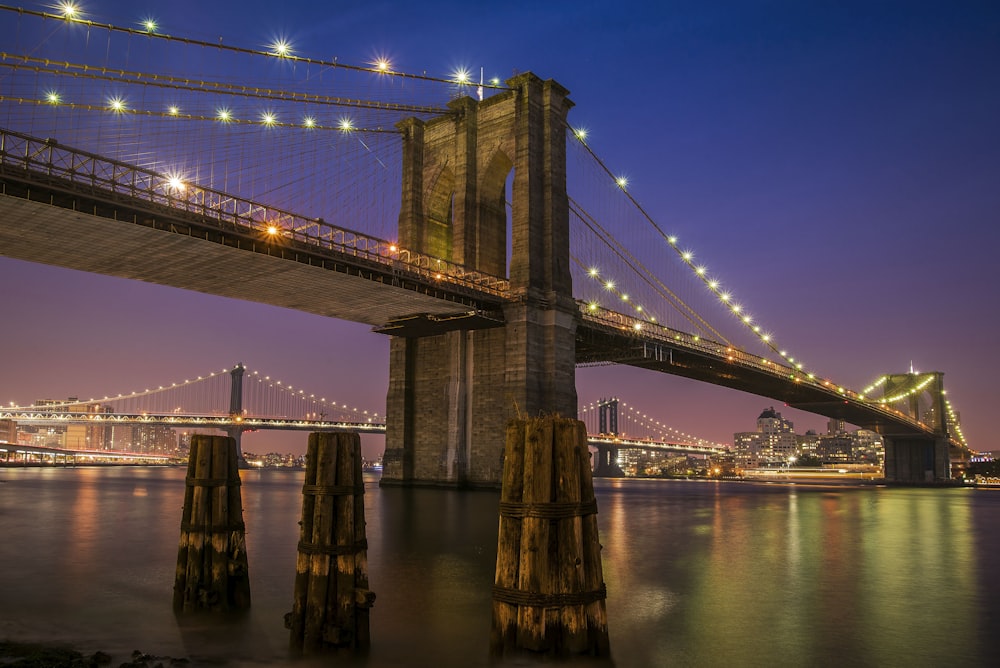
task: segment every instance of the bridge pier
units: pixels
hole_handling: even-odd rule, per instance
[[[602,444],[597,446],[597,459],[594,469],[593,477],[624,477],[624,473],[617,462],[618,449],[612,446]]]
[[[479,102],[468,97],[450,103],[454,113],[425,122],[412,118],[399,125],[404,137],[403,190],[398,239],[403,247],[452,261],[472,269],[503,276],[507,269],[507,176],[513,170],[510,229],[512,252],[509,265],[510,286],[502,322],[491,328],[400,332],[391,340],[386,443],[381,484],[424,484],[458,486],[500,486],[506,422],[515,417],[546,414],[575,415],[577,407],[575,380],[575,337],[579,315],[572,293],[569,259],[569,218],[565,163],[566,117],[572,104],[562,86],[527,73],[506,81],[511,90]]]
[[[904,484],[944,484],[951,481],[949,443],[947,437],[930,438],[908,437],[886,437],[884,441],[885,454],[884,471],[886,482]]]

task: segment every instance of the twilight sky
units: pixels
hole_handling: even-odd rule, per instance
[[[990,416],[997,403],[1000,270],[996,257],[1000,243],[1000,4],[973,0],[636,2],[260,2],[130,2],[88,0],[79,4],[97,21],[129,26],[149,14],[172,34],[258,48],[279,33],[288,36],[299,54],[362,65],[385,53],[397,70],[447,75],[458,65],[504,77],[523,70],[561,82],[575,103],[569,122],[590,129],[590,143],[608,165],[629,175],[630,191],[659,223],[680,234],[721,274],[753,312],[818,372],[857,391],[885,372],[939,370],[973,449],[1000,449]],[[104,396],[169,383],[240,362],[307,390],[383,413],[388,371],[388,340],[358,325],[265,306],[6,259],[0,247],[0,402],[27,403],[40,398]],[[760,410],[774,404],[799,430],[825,430],[825,418],[788,409],[769,399],[625,367],[579,369],[577,383],[581,404],[612,394],[685,433],[729,443],[735,431],[752,430]],[[245,449],[304,451],[304,435],[246,435]],[[10,12],[0,15],[0,26],[14,21]]]

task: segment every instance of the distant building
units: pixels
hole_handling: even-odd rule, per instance
[[[11,443],[17,443],[17,425],[15,421],[7,419],[0,420],[0,442]]]
[[[736,465],[738,469],[773,467],[788,465],[790,457],[797,456],[799,441],[794,432],[794,424],[771,407],[764,410],[757,419],[757,430],[753,432],[740,432],[734,434],[734,445]]]

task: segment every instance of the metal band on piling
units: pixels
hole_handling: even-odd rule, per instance
[[[343,555],[352,555],[367,549],[368,545],[366,539],[349,545],[325,545],[300,541],[298,544],[298,552],[310,555],[318,554],[322,554],[334,556]]]
[[[513,605],[549,608],[560,608],[565,606],[584,605],[605,600],[607,596],[606,586],[602,583],[601,587],[594,591],[560,593],[537,593],[503,587],[495,585],[492,590],[493,599],[499,601]]]
[[[597,514],[597,504],[595,500],[588,502],[561,502],[539,503],[501,502],[499,506],[499,513],[501,517],[518,518],[530,517],[544,519],[556,520],[574,517],[580,517]]]

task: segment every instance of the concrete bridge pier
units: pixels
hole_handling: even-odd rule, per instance
[[[884,439],[885,455],[885,480],[890,483],[909,484],[944,484],[951,481],[949,443],[946,437],[929,438],[911,437],[888,437]]]

